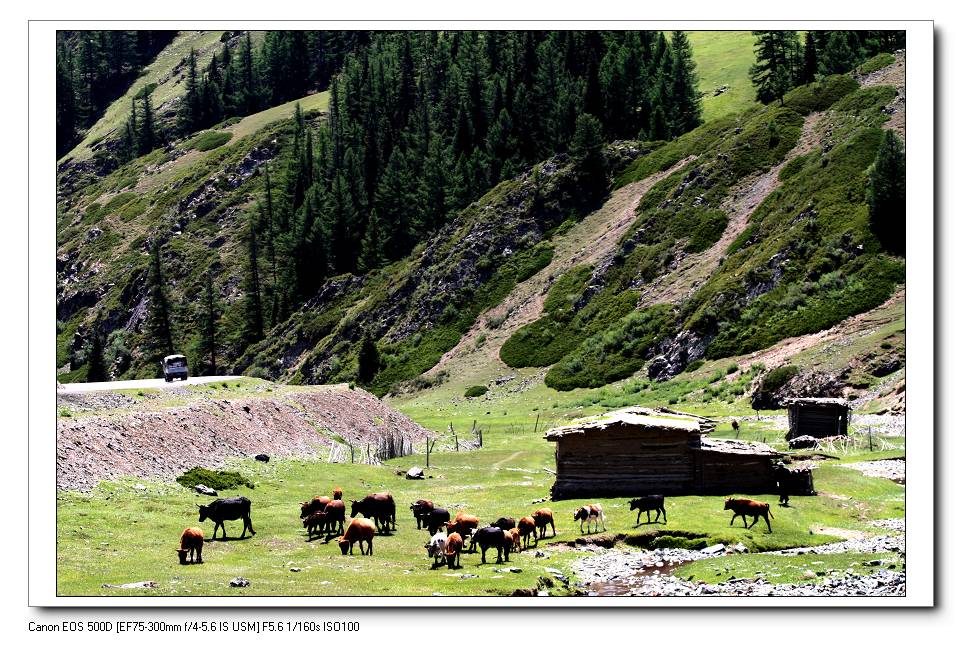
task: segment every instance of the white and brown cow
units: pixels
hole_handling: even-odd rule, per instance
[[[581,533],[585,534],[584,525],[586,520],[588,523],[588,532],[591,533],[591,523],[593,519],[595,523],[595,532],[598,532],[598,522],[600,518],[602,526],[602,530],[606,530],[605,523],[605,516],[599,503],[585,505],[577,509],[574,513],[574,521],[580,521],[581,527]]]

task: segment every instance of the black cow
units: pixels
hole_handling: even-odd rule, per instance
[[[218,499],[208,505],[199,505],[199,523],[209,519],[215,523],[214,531],[210,539],[215,539],[218,527],[222,529],[222,539],[226,539],[226,529],[223,521],[243,519],[244,525],[241,538],[245,537],[248,529],[253,537],[255,534],[250,517],[251,501],[244,496],[226,499]]]
[[[410,508],[416,520],[418,530],[422,529],[422,525],[435,507],[432,501],[428,500],[420,499],[411,504]]]
[[[396,530],[396,512],[394,499],[390,493],[377,493],[368,495],[360,501],[352,500],[351,517],[353,518],[358,514],[373,519],[377,528],[381,532],[387,532],[392,529]]]
[[[431,535],[436,534],[446,523],[450,521],[450,515],[449,511],[443,508],[435,508],[426,516],[421,518],[424,528],[427,528]]]
[[[474,552],[476,546],[481,545],[482,563],[486,563],[486,559],[485,555],[488,548],[495,548],[498,554],[497,563],[501,563],[509,560],[510,544],[505,536],[505,531],[498,527],[494,526],[490,526],[480,529],[473,534],[471,540],[471,552]]]
[[[655,522],[657,523],[661,515],[664,514],[664,522],[667,523],[667,514],[664,505],[664,495],[648,495],[630,500],[630,510],[638,510],[638,514],[636,520],[636,525],[640,525],[640,515],[643,510],[647,513],[647,523],[651,523],[650,512],[653,510],[657,511]]]
[[[516,522],[514,518],[508,517],[502,517],[490,525],[500,528],[505,531],[511,530],[516,527]]]

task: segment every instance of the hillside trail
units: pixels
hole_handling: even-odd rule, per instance
[[[468,332],[424,375],[431,376],[443,369],[452,372],[496,366],[504,369],[499,357],[500,347],[513,333],[525,325],[534,321],[541,315],[545,297],[549,289],[562,274],[574,266],[588,264],[597,265],[615,253],[622,237],[637,217],[636,208],[642,197],[657,183],[696,159],[690,155],[670,168],[616,190],[603,205],[580,221],[565,234],[554,239],[555,251],[551,263],[532,277],[518,284],[500,304],[480,314]],[[488,328],[487,320],[503,320],[496,328]]]
[[[719,207],[728,217],[728,224],[720,239],[710,248],[702,252],[685,255],[682,244],[678,245],[671,270],[642,287],[638,306],[643,307],[665,303],[677,304],[688,298],[703,285],[719,266],[732,242],[747,228],[753,212],[768,196],[781,185],[778,177],[782,169],[790,160],[809,152],[821,143],[816,127],[823,112],[814,112],[806,117],[798,141],[781,162],[764,172],[751,175],[736,184]]]
[[[880,85],[889,85],[895,87],[898,93],[896,97],[887,107],[890,112],[890,119],[882,125],[883,129],[895,130],[904,141],[906,136],[905,125],[905,111],[906,107],[905,86],[905,50],[894,53],[896,59],[894,63],[874,72],[858,77],[858,81],[861,87],[865,88]]]

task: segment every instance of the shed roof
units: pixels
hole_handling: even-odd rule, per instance
[[[820,398],[805,397],[801,398],[791,398],[786,401],[787,405],[798,404],[816,406],[839,406],[850,410],[851,406],[846,400],[835,398]]]
[[[751,442],[729,439],[703,438],[699,450],[719,453],[777,457],[785,454],[778,451],[766,444],[758,442]]]
[[[702,427],[701,418],[680,413],[665,414],[656,410],[639,407],[629,407],[597,416],[577,420],[571,424],[551,429],[544,436],[549,441],[556,441],[563,437],[573,435],[583,435],[587,433],[602,432],[616,426],[629,426],[660,430],[671,432],[683,432],[687,434],[700,431]]]

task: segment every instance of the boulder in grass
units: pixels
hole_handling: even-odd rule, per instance
[[[411,467],[405,475],[406,480],[407,479],[415,480],[420,479],[424,479],[425,477],[423,469],[416,467]]]
[[[803,435],[790,439],[788,442],[790,449],[807,449],[816,447],[818,444],[818,439],[809,435]]]
[[[267,454],[258,454],[253,458],[256,460],[262,462],[269,462],[270,458]]]
[[[201,484],[197,484],[194,489],[197,493],[206,495],[211,496],[218,496],[218,492],[205,485]]]
[[[250,587],[250,581],[241,577],[237,577],[229,582],[229,586],[237,588],[244,587]]]

